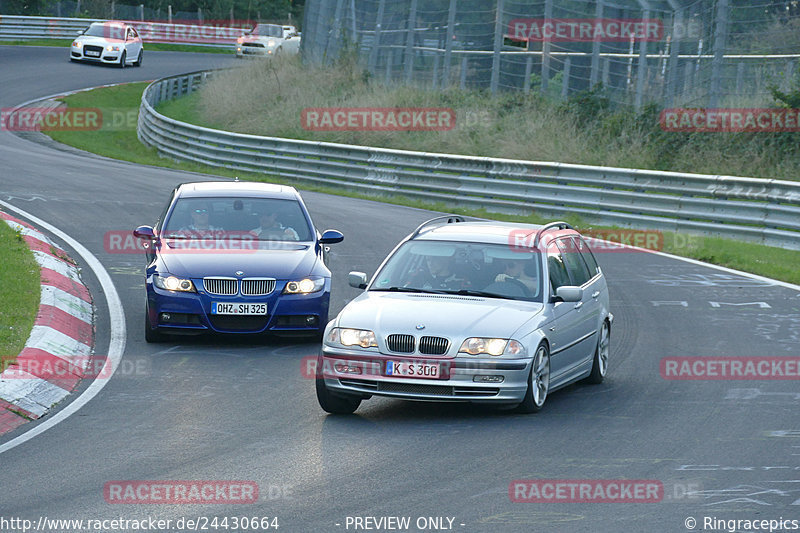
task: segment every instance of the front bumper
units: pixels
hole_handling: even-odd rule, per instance
[[[74,60],[108,64],[119,64],[122,51],[102,51],[100,57],[94,57],[86,56],[83,49],[72,47],[70,53],[70,58]]]
[[[201,290],[196,293],[167,291],[154,286],[150,277],[146,285],[150,323],[163,333],[174,334],[200,334],[208,332],[217,333],[250,334],[265,333],[311,335],[320,333],[327,323],[330,294],[330,279],[326,279],[323,291],[307,294],[281,294],[286,282],[280,282],[270,294],[262,296],[222,296],[210,295]],[[268,315],[211,315],[211,302],[252,303],[266,303]],[[201,286],[201,280],[193,280],[196,287]]]
[[[526,393],[532,359],[480,359],[473,357],[446,358],[390,355],[341,348],[324,345],[317,363],[317,379],[324,379],[327,388],[339,394],[365,397],[376,395],[410,400],[485,403],[516,405],[522,401]],[[402,362],[412,361],[441,364],[441,379],[408,378],[387,376],[384,372],[388,361]],[[502,382],[482,382],[474,380],[484,376],[496,379],[502,378]]]

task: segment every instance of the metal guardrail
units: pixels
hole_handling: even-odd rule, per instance
[[[224,48],[233,48],[236,43],[236,38],[244,33],[245,29],[233,27],[211,26],[140,21],[124,21],[135,27],[142,37],[145,46],[149,43],[181,44],[193,46],[208,46]],[[92,22],[104,22],[104,19],[62,18],[0,15],[0,40],[59,39],[75,39],[77,32],[86,29]]]
[[[143,92],[138,123],[138,138],[168,157],[246,171],[262,172],[308,183],[346,188],[362,192],[399,195],[435,202],[440,201],[497,212],[557,216],[574,213],[596,223],[672,231],[697,232],[800,250],[800,183],[778,180],[681,173],[415,152],[240,134],[200,127],[166,117],[153,109],[161,102],[190,93],[219,71],[206,71],[163,78],[152,83]]]

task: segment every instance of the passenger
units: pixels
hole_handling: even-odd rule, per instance
[[[262,240],[300,240],[297,232],[292,227],[286,227],[278,221],[278,214],[276,211],[262,211],[260,214],[260,226],[249,232]]]
[[[526,261],[522,260],[508,260],[506,263],[504,272],[497,275],[494,282],[504,282],[510,279],[519,281],[523,284],[535,295],[538,291],[539,283],[538,278],[530,276],[526,273],[524,268]]]

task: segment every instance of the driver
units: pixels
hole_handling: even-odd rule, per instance
[[[192,223],[180,229],[180,233],[196,238],[205,239],[218,237],[222,229],[209,224],[209,208],[201,206],[191,211],[191,215]]]
[[[410,285],[417,288],[441,290],[458,290],[463,288],[465,280],[453,273],[452,268],[453,258],[446,256],[426,256],[422,267],[412,277]]]

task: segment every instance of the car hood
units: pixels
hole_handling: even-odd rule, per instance
[[[523,324],[542,311],[543,306],[539,303],[466,296],[428,294],[394,293],[366,291],[347,305],[338,316],[338,326],[372,330],[380,337],[397,333],[403,334],[443,336],[453,340],[473,336],[511,338]],[[422,325],[425,329],[416,329]]]
[[[238,252],[228,250],[203,253],[165,248],[159,254],[159,264],[157,268],[159,272],[168,272],[176,276],[186,278],[199,278],[211,276],[242,277],[268,277],[279,279],[301,278],[310,275],[318,259],[312,244],[291,244],[279,249],[257,250],[250,250]],[[244,272],[237,276],[236,271]]]
[[[255,36],[250,36],[243,36],[242,42],[258,42],[263,44],[267,46],[269,40],[273,40],[276,46],[283,38],[277,37]]]
[[[124,40],[111,38],[92,36],[78,36],[75,40],[80,42],[84,45],[93,45],[102,46],[110,44],[123,44],[126,42]]]

